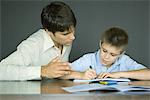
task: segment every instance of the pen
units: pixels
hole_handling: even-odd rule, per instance
[[[96,74],[96,70],[93,69],[91,65],[89,66],[89,70],[94,70],[95,74]],[[95,77],[94,79],[98,78],[97,77],[97,74]]]
[[[90,67],[86,70],[92,70],[92,66],[88,66]]]
[[[92,69],[92,66],[89,66],[90,69]]]

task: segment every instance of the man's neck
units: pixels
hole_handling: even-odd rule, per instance
[[[60,50],[61,50],[61,55],[63,50],[63,45],[61,45],[57,43],[54,42],[55,46]]]

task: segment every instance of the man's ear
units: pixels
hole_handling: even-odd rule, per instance
[[[53,36],[55,35],[51,32],[47,30],[49,29],[46,29],[46,33],[47,32],[49,36]]]

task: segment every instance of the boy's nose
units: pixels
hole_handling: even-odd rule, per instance
[[[109,58],[109,53],[106,53],[105,56],[105,58]]]

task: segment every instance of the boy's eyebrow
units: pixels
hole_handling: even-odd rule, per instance
[[[116,55],[120,55],[121,53],[118,54],[110,52],[109,53]],[[107,52],[109,51],[101,46],[101,48],[107,51]]]

